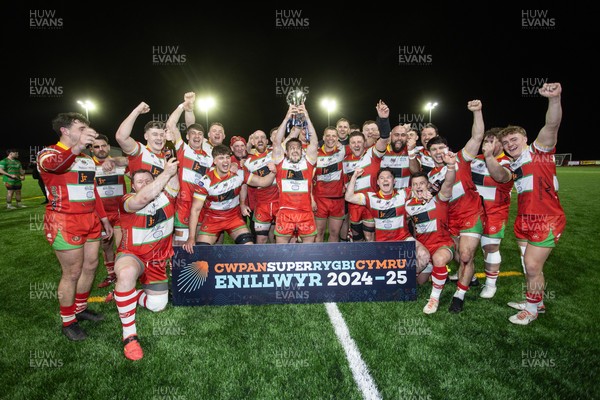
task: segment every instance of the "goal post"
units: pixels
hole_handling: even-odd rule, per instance
[[[572,153],[559,153],[561,154],[556,154],[554,155],[555,159],[555,162],[556,166],[561,166],[568,165],[568,162],[572,160]]]

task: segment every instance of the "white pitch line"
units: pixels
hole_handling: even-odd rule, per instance
[[[350,335],[349,330],[341,313],[336,303],[325,303],[326,309],[337,336],[344,350],[355,381],[362,393],[364,399],[369,399],[379,400],[382,398],[373,379],[370,374],[367,366],[361,356],[356,344]]]

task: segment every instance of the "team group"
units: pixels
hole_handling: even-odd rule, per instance
[[[42,150],[37,157],[38,169],[47,189],[48,202],[44,219],[45,234],[63,268],[58,290],[63,333],[71,340],[84,340],[87,335],[77,321],[101,321],[104,316],[86,308],[102,248],[108,275],[100,286],[116,285],[110,296],[114,298],[122,324],[125,357],[134,361],[144,357],[134,321],[138,304],[152,311],[162,311],[168,303],[168,263],[176,245],[192,253],[195,246],[221,243],[226,232],[236,244],[271,243],[307,243],[327,241],[414,241],[417,248],[417,283],[433,282],[430,298],[423,310],[426,314],[436,313],[448,273],[447,265],[454,259],[458,264],[457,288],[448,311],[459,314],[474,276],[474,256],[479,247],[483,248],[486,279],[480,297],[493,298],[501,262],[500,243],[504,237],[513,185],[518,193],[518,213],[514,228],[527,282],[526,301],[508,303],[519,312],[508,319],[514,324],[527,325],[545,311],[543,266],[567,224],[559,199],[554,154],[562,112],[560,83],[546,83],[538,91],[548,102],[545,124],[533,142],[529,143],[525,130],[517,125],[485,130],[481,100],[471,100],[466,107],[474,114],[470,140],[456,152],[450,151],[449,144],[431,123],[425,126],[420,135],[408,125],[390,126],[388,106],[381,100],[376,104],[377,120],[366,121],[361,129],[353,129],[345,118],[325,128],[320,142],[305,105],[291,105],[279,126],[267,133],[257,129],[247,140],[235,135],[228,146],[224,145],[225,131],[221,123],[212,123],[207,131],[194,120],[195,93],[187,93],[166,122],[150,121],[144,127],[145,144],[130,137],[138,116],[150,112],[148,104],[141,102],[119,126],[115,137],[125,156],[111,157],[109,139],[93,130],[84,116],[77,113],[59,113],[52,126],[60,138],[59,142]],[[186,126],[184,142],[177,124],[184,113]],[[131,191],[126,193],[125,176],[130,177]]]

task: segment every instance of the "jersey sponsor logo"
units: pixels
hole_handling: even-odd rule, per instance
[[[207,167],[202,165],[197,161],[194,161],[192,168],[193,171],[202,175],[205,175],[206,173]]]
[[[218,200],[216,201],[221,202],[234,199],[236,197],[235,190],[233,189],[221,194],[220,194],[217,196]]]
[[[262,177],[267,175],[271,172],[268,166],[264,166],[254,172],[257,175]]]
[[[484,180],[485,176],[483,175],[472,171],[472,179],[475,184],[476,185],[483,186],[484,184]]]
[[[304,180],[304,178],[302,172],[303,171],[287,170],[286,179],[295,180]]]
[[[93,182],[95,174],[94,172],[88,171],[79,171],[78,174],[78,183],[81,184],[87,184]]]
[[[155,177],[159,175],[163,172],[163,168],[161,168],[155,165],[152,165],[151,168],[150,173],[151,173],[153,177]]]
[[[415,224],[422,223],[430,221],[430,218],[428,212],[424,212],[416,214],[412,216],[411,217],[411,218]]]
[[[111,185],[115,185],[119,184],[119,176],[117,175],[111,175],[107,176],[103,176],[101,177],[97,176],[95,177],[96,183],[98,186]]]
[[[385,219],[392,218],[396,217],[396,209],[394,208],[389,208],[391,209],[383,210],[378,210],[378,218],[381,219]]]
[[[521,167],[518,168],[513,171],[513,172],[512,176],[515,181],[523,177],[523,171]]]
[[[162,209],[158,209],[154,215],[147,215],[146,218],[146,228],[150,228],[155,226],[161,222],[166,221],[167,219],[164,209],[160,208]]]
[[[322,168],[322,174],[324,175],[336,172],[340,170],[340,168],[339,164],[331,164],[333,165],[329,165]]]

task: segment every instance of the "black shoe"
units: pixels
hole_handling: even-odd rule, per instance
[[[83,329],[79,326],[78,322],[75,322],[67,326],[62,327],[62,332],[69,340],[74,341],[81,341],[86,339],[87,335]]]
[[[471,282],[469,284],[470,287],[475,287],[480,286],[480,283],[478,279],[477,278],[473,280],[471,280]]]
[[[463,311],[464,300],[457,297],[452,297],[452,300],[449,308],[449,312],[457,314]]]
[[[88,309],[76,314],[76,319],[79,321],[85,320],[92,321],[96,322],[104,320],[104,315]]]

